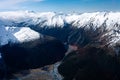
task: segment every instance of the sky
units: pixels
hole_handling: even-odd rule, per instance
[[[64,13],[79,12],[81,13],[86,12],[90,12],[105,11],[120,11],[120,0],[0,0],[0,11],[9,11],[24,10],[34,11],[41,12],[66,12]]]

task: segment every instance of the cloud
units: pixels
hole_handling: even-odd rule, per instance
[[[3,0],[1,1],[0,2],[0,9],[11,9],[12,7],[12,9],[18,6],[16,5],[20,3],[27,1],[25,0]]]
[[[28,2],[26,3],[33,2],[41,2],[45,0],[1,0],[0,3],[0,9],[18,9],[22,6],[19,6],[23,4],[22,3]]]
[[[5,7],[15,5],[26,1],[28,0],[5,0],[0,2],[0,7]]]

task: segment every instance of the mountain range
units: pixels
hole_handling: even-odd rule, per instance
[[[111,46],[119,42],[120,30],[120,12],[103,12],[85,13],[81,13],[83,14],[78,13],[66,14],[62,13],[48,12],[43,12],[25,11],[10,11],[8,12],[0,12],[0,44],[3,45],[8,43],[8,41],[16,42],[17,41],[22,42],[20,41],[25,41],[29,39],[33,39],[38,37],[40,36],[36,33],[41,33],[47,35],[53,36],[59,39],[64,42],[70,42],[75,43],[79,36],[79,42],[83,40],[84,36],[84,35],[80,34],[82,33],[81,29],[89,30],[89,29],[96,33],[97,28],[98,29],[101,29],[101,33],[104,33],[104,35],[110,35],[111,37],[109,41]],[[71,35],[78,37],[74,40]],[[76,34],[78,35],[73,35]],[[30,36],[33,35],[35,36]]]

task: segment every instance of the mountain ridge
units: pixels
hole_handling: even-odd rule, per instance
[[[112,45],[118,42],[119,42],[120,30],[120,12],[102,12],[84,13],[80,14],[78,13],[66,14],[62,13],[48,12],[42,12],[24,11],[12,11],[8,12],[0,12],[0,26],[9,27],[17,27],[15,28],[22,27],[30,27],[31,30],[34,30],[43,34],[49,35],[52,36],[59,38],[59,36],[65,35],[65,39],[70,34],[64,33],[65,31],[69,33],[74,29],[84,28],[85,29],[92,29],[94,31],[98,29],[99,28],[103,29],[103,31],[109,31],[104,35],[108,35],[112,36],[112,40],[111,38],[110,42]],[[59,32],[55,34],[54,32]],[[68,31],[65,30],[69,29],[68,30]],[[50,31],[52,32],[49,32]],[[50,33],[47,33],[48,32]]]

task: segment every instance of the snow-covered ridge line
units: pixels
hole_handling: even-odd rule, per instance
[[[0,12],[0,24],[3,25],[1,24],[6,25],[12,25],[14,23],[27,22],[25,23],[32,24],[38,24],[43,22],[44,20],[44,24],[41,26],[57,26],[55,25],[63,27],[65,23],[66,25],[66,23],[69,24],[74,24],[72,25],[77,26],[79,27],[84,26],[90,23],[91,23],[95,26],[100,26],[104,23],[106,23],[107,26],[111,26],[117,23],[118,24],[120,24],[120,12],[98,12],[90,13],[76,14],[78,13],[74,14],[66,14],[51,12],[44,12],[40,13],[38,12],[34,13],[36,12],[24,11],[12,11],[8,12]]]
[[[88,29],[92,27],[95,31],[98,28],[102,28],[108,30],[108,32],[107,34],[112,36],[114,37],[110,40],[112,43],[116,43],[119,42],[120,38],[120,12],[102,12],[86,13],[80,14],[76,13],[70,14],[57,13],[53,12],[45,12],[39,13],[41,12],[24,11],[10,11],[8,12],[0,12],[0,28],[2,28],[0,32],[0,37],[2,34],[6,34],[8,32],[4,32],[5,30],[2,31],[3,28],[7,26],[9,28],[13,28],[10,26],[14,26],[16,29],[19,29],[24,26],[29,27],[30,25],[34,25],[34,27],[49,28],[59,27],[62,28],[67,26],[65,25],[68,24],[72,25],[66,27],[74,27],[81,28],[83,27]],[[28,38],[23,38],[23,40],[19,37],[20,38],[16,38],[20,41],[26,41],[24,40]],[[18,34],[20,30],[18,30],[18,32],[15,29],[16,33],[13,33],[14,31],[14,29],[12,33],[12,34],[17,35],[17,32]],[[30,29],[31,30],[35,32],[37,32],[29,28],[28,33],[27,32],[24,34],[29,34]],[[5,39],[9,37],[5,37],[1,39]],[[5,42],[7,41],[3,40],[1,41],[5,41]],[[25,25],[20,25],[23,24]],[[17,26],[19,25],[20,27]],[[21,30],[23,30],[24,28]],[[13,39],[15,38],[11,38]],[[12,40],[14,41],[16,40]]]

